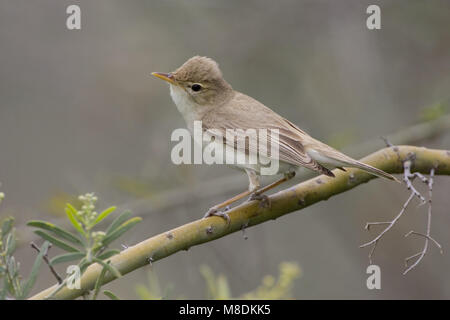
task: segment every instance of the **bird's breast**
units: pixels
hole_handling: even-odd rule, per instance
[[[179,87],[178,86],[170,85],[170,92],[172,99],[177,107],[178,110],[182,115],[186,123],[188,128],[192,135],[193,131],[193,127],[194,121],[198,121],[201,120],[201,116],[198,111],[198,107],[195,103],[189,96],[186,91]]]

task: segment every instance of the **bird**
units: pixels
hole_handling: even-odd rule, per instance
[[[169,83],[171,97],[177,108],[183,117],[190,132],[193,133],[195,121],[201,121],[203,132],[216,137],[220,136],[225,137],[227,131],[234,130],[235,138],[239,138],[244,130],[257,129],[277,130],[278,135],[277,139],[269,139],[271,143],[278,148],[278,155],[265,154],[269,160],[279,161],[279,167],[276,173],[282,174],[282,178],[264,187],[261,186],[262,160],[252,164],[241,164],[232,166],[245,171],[249,180],[249,188],[243,192],[210,208],[203,217],[218,216],[230,221],[227,211],[231,204],[250,195],[249,200],[259,200],[270,206],[270,201],[264,193],[273,188],[293,178],[297,170],[302,167],[330,177],[336,177],[331,170],[336,168],[345,171],[345,167],[357,168],[376,176],[399,182],[395,177],[379,169],[356,160],[312,137],[293,123],[252,97],[233,89],[231,85],[225,80],[217,62],[207,56],[193,56],[173,72],[166,73],[153,71],[152,75]],[[233,151],[247,155],[257,153],[259,151],[249,147],[248,143],[240,146],[236,144],[234,139],[230,142],[218,140],[214,143],[226,144],[232,147]]]

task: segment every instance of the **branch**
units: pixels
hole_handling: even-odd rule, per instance
[[[151,196],[142,197],[140,199],[129,202],[124,205],[136,215],[143,217],[158,213],[161,214],[168,214],[172,212],[174,208],[181,206],[188,206],[193,202],[211,198],[220,195],[236,193],[239,189],[236,182],[240,179],[247,179],[238,173],[234,174],[232,173],[221,177],[217,177],[211,180],[199,181],[188,188],[184,186],[162,191],[155,193],[152,191]],[[427,121],[403,128],[386,136],[389,141],[396,145],[411,144],[419,144],[423,141],[429,140],[450,132],[450,114],[446,114],[434,120]],[[353,144],[343,148],[344,153],[350,155],[355,158],[371,153],[380,148],[381,143],[379,138],[375,138],[363,143]],[[26,224],[16,226],[24,242],[29,242],[37,239],[36,234],[27,232]],[[308,179],[314,176],[314,172],[309,172],[307,170],[299,172],[295,179]],[[53,224],[62,225],[66,223],[66,218],[52,219]]]
[[[231,221],[228,226],[224,220],[218,217],[212,217],[195,221],[152,237],[134,246],[129,247],[110,259],[112,265],[117,268],[122,275],[166,257],[182,250],[188,250],[190,247],[211,241],[240,230],[246,225],[250,227],[279,217],[288,213],[303,209],[322,200],[326,200],[335,195],[342,193],[370,180],[376,177],[357,169],[347,169],[346,173],[335,169],[335,178],[327,177],[322,175],[299,184],[270,196],[271,208],[260,208],[257,201],[247,202],[228,211]],[[398,146],[396,151],[391,148],[382,149],[362,159],[362,161],[392,174],[404,172],[402,160],[414,153],[415,159],[411,169],[416,172],[429,173],[433,167],[436,175],[450,175],[450,150],[435,150],[410,146]],[[65,287],[55,295],[55,299],[73,299],[80,296],[85,292],[93,289],[96,281],[102,270],[102,266],[98,264],[92,264],[81,277],[81,289],[69,289]],[[44,299],[58,285],[56,285],[35,295],[30,299]],[[114,280],[114,276],[109,272],[105,277],[103,283],[107,283]]]

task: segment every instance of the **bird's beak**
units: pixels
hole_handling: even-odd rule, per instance
[[[158,78],[168,82],[174,85],[178,85],[177,84],[172,74],[169,73],[153,72],[152,71],[152,75]]]

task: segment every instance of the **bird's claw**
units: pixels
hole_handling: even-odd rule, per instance
[[[257,200],[255,201],[260,201],[260,206],[264,208],[270,208],[271,206],[271,201],[269,197],[267,195],[263,194],[256,193],[252,193],[249,198],[248,201],[252,201]]]
[[[213,207],[211,208],[210,208],[204,216],[203,219],[213,216],[216,216],[221,217],[226,220],[227,224],[230,224],[230,218],[228,214],[225,212],[229,210],[229,207],[227,207],[222,211],[218,211],[220,210],[214,207]]]

